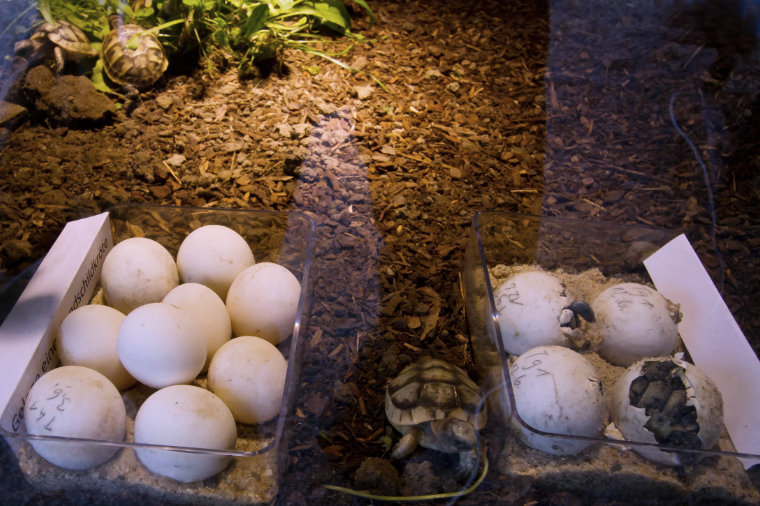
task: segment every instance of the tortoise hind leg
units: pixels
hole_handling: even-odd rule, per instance
[[[413,429],[401,438],[394,447],[391,453],[391,457],[395,459],[401,459],[411,454],[418,445],[422,437],[422,432],[418,429]]]

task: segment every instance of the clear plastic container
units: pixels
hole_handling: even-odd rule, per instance
[[[592,437],[544,432],[527,424],[515,406],[515,392],[509,369],[511,356],[504,349],[494,295],[496,288],[490,270],[496,266],[534,265],[549,271],[560,269],[573,275],[597,267],[605,277],[616,277],[628,282],[651,283],[642,261],[657,249],[678,235],[675,231],[649,227],[510,213],[509,212],[480,212],[474,217],[472,230],[467,244],[461,280],[475,363],[484,391],[489,393],[487,401],[490,430],[499,433],[492,445],[501,445],[509,424],[515,424],[531,434],[563,441],[581,441],[619,447],[649,447],[657,450],[672,451],[684,456],[720,455],[753,458],[758,456],[734,452],[726,432],[715,448],[707,450],[688,449],[645,442],[625,440],[609,434]]]
[[[175,257],[181,242],[189,232],[204,225],[215,224],[230,227],[244,237],[252,248],[256,262],[275,262],[287,268],[297,277],[301,285],[297,315],[291,337],[277,346],[288,362],[285,390],[278,416],[272,421],[254,426],[238,424],[238,440],[234,451],[133,443],[134,416],[141,402],[155,390],[139,385],[123,393],[128,415],[127,434],[124,441],[108,441],[40,436],[2,431],[2,435],[11,442],[21,440],[20,444],[14,444],[21,468],[30,482],[45,488],[58,488],[107,485],[110,480],[126,481],[130,488],[158,492],[168,497],[186,496],[201,500],[268,502],[276,496],[282,461],[286,455],[280,449],[287,448],[288,424],[293,422],[292,404],[298,381],[303,346],[300,341],[308,325],[311,289],[309,280],[315,237],[315,222],[302,213],[252,210],[231,210],[127,204],[108,209],[114,244],[131,237],[141,236],[156,240]],[[152,474],[140,465],[132,447],[147,447],[170,451],[233,456],[235,461],[216,477],[199,483],[181,484]],[[110,461],[89,471],[74,472],[59,468],[45,461],[25,442],[31,439],[60,441],[64,444],[87,444],[125,447]],[[203,387],[203,374],[196,383]]]

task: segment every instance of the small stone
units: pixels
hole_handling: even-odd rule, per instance
[[[296,139],[301,139],[309,135],[310,129],[310,125],[306,123],[300,123],[292,126]]]
[[[289,124],[285,123],[280,123],[277,127],[279,135],[284,138],[288,139],[292,137],[293,133],[293,129]]]
[[[164,159],[165,163],[172,167],[176,168],[181,166],[186,160],[185,156],[181,154],[173,154],[172,156],[165,160]]]
[[[370,97],[374,91],[374,87],[370,85],[364,86],[355,86],[354,89],[356,95],[360,100],[364,100],[370,98]]]
[[[0,100],[0,125],[12,125],[24,117],[28,113],[27,109],[22,106],[8,102]]]
[[[368,63],[368,59],[365,56],[361,55],[355,58],[351,63],[351,67],[356,71],[360,71],[364,69]]]
[[[172,106],[173,102],[173,98],[169,95],[161,95],[156,98],[156,102],[162,109],[167,110]]]

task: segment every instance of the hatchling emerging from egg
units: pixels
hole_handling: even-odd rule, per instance
[[[30,38],[17,42],[14,47],[14,52],[30,62],[43,59],[53,53],[56,63],[56,70],[59,74],[63,71],[66,61],[78,61],[83,58],[96,56],[97,52],[92,47],[88,39],[82,30],[68,21],[59,20],[52,22],[44,22],[34,31]]]
[[[392,458],[399,459],[408,456],[418,446],[449,453],[458,453],[460,457],[459,476],[467,476],[472,472],[477,462],[478,430],[482,429],[486,422],[485,406],[479,388],[462,369],[439,359],[426,357],[408,366],[387,386],[385,402],[386,415],[391,425],[404,435],[392,449]]]

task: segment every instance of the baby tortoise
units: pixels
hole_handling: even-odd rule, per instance
[[[78,61],[83,58],[96,56],[97,52],[92,48],[88,39],[81,29],[66,20],[60,20],[52,23],[46,21],[36,29],[29,39],[21,40],[15,44],[14,51],[29,62],[45,59],[52,50],[56,63],[56,70],[59,74],[63,71],[66,61]]]
[[[441,360],[426,357],[406,367],[387,387],[385,402],[386,415],[391,425],[404,435],[392,450],[392,457],[398,459],[408,456],[417,446],[460,455],[460,476],[470,475],[477,461],[478,430],[484,428],[486,421],[485,407],[479,388],[462,369]]]
[[[130,24],[124,24],[120,15],[114,13],[108,17],[111,30],[103,39],[102,51],[103,67],[109,79],[123,88],[128,97],[135,97],[139,91],[150,87],[161,77],[168,67],[168,61],[162,45],[156,36],[138,25]]]

